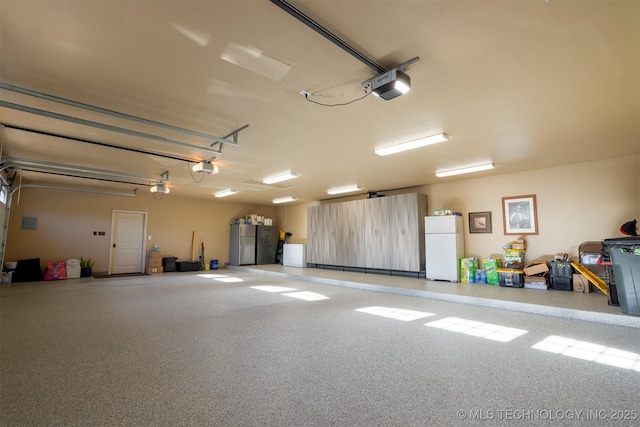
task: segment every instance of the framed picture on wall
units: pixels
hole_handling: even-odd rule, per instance
[[[538,234],[536,195],[524,195],[522,196],[502,197],[504,235]]]
[[[491,212],[469,212],[469,233],[492,233],[492,221]]]

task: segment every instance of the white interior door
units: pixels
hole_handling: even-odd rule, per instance
[[[112,227],[111,258],[109,274],[134,273],[139,273],[144,272],[145,268],[144,259],[146,224],[146,213],[142,212],[118,211],[114,211],[112,215]]]

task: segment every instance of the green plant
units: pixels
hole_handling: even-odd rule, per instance
[[[95,262],[91,260],[91,258],[86,259],[86,260],[81,256],[80,260],[80,264],[81,268],[92,268],[95,263]]]

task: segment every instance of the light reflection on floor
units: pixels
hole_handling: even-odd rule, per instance
[[[608,365],[640,372],[640,356],[639,354],[597,344],[585,341],[576,340],[570,338],[552,335],[539,342],[532,346],[532,348],[558,354]]]
[[[469,335],[480,337],[496,341],[507,342],[512,340],[527,333],[527,330],[503,326],[453,317],[443,319],[427,323],[424,325],[450,331],[463,333]]]

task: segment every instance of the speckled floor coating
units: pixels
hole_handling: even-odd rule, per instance
[[[128,279],[75,279],[62,282],[32,283],[0,288],[0,425],[13,426],[150,426],[326,426],[640,425],[640,368],[622,368],[531,348],[551,336],[565,337],[636,357],[640,352],[637,328],[382,292],[377,292],[227,269],[214,272],[176,273]],[[424,325],[453,317],[495,326],[523,329],[527,332],[506,343]],[[357,310],[370,307],[383,307],[431,313],[429,317],[406,322]],[[287,295],[299,291],[322,295],[329,298],[309,302]],[[278,286],[292,289],[268,292],[259,286]]]
[[[590,321],[640,328],[640,316],[624,314],[619,306],[609,306],[607,297],[600,292],[582,293],[570,291],[542,290],[502,287],[493,285],[434,281],[417,278],[310,268],[284,267],[278,264],[250,266],[229,266],[230,269],[325,284],[345,287],[468,304]]]

